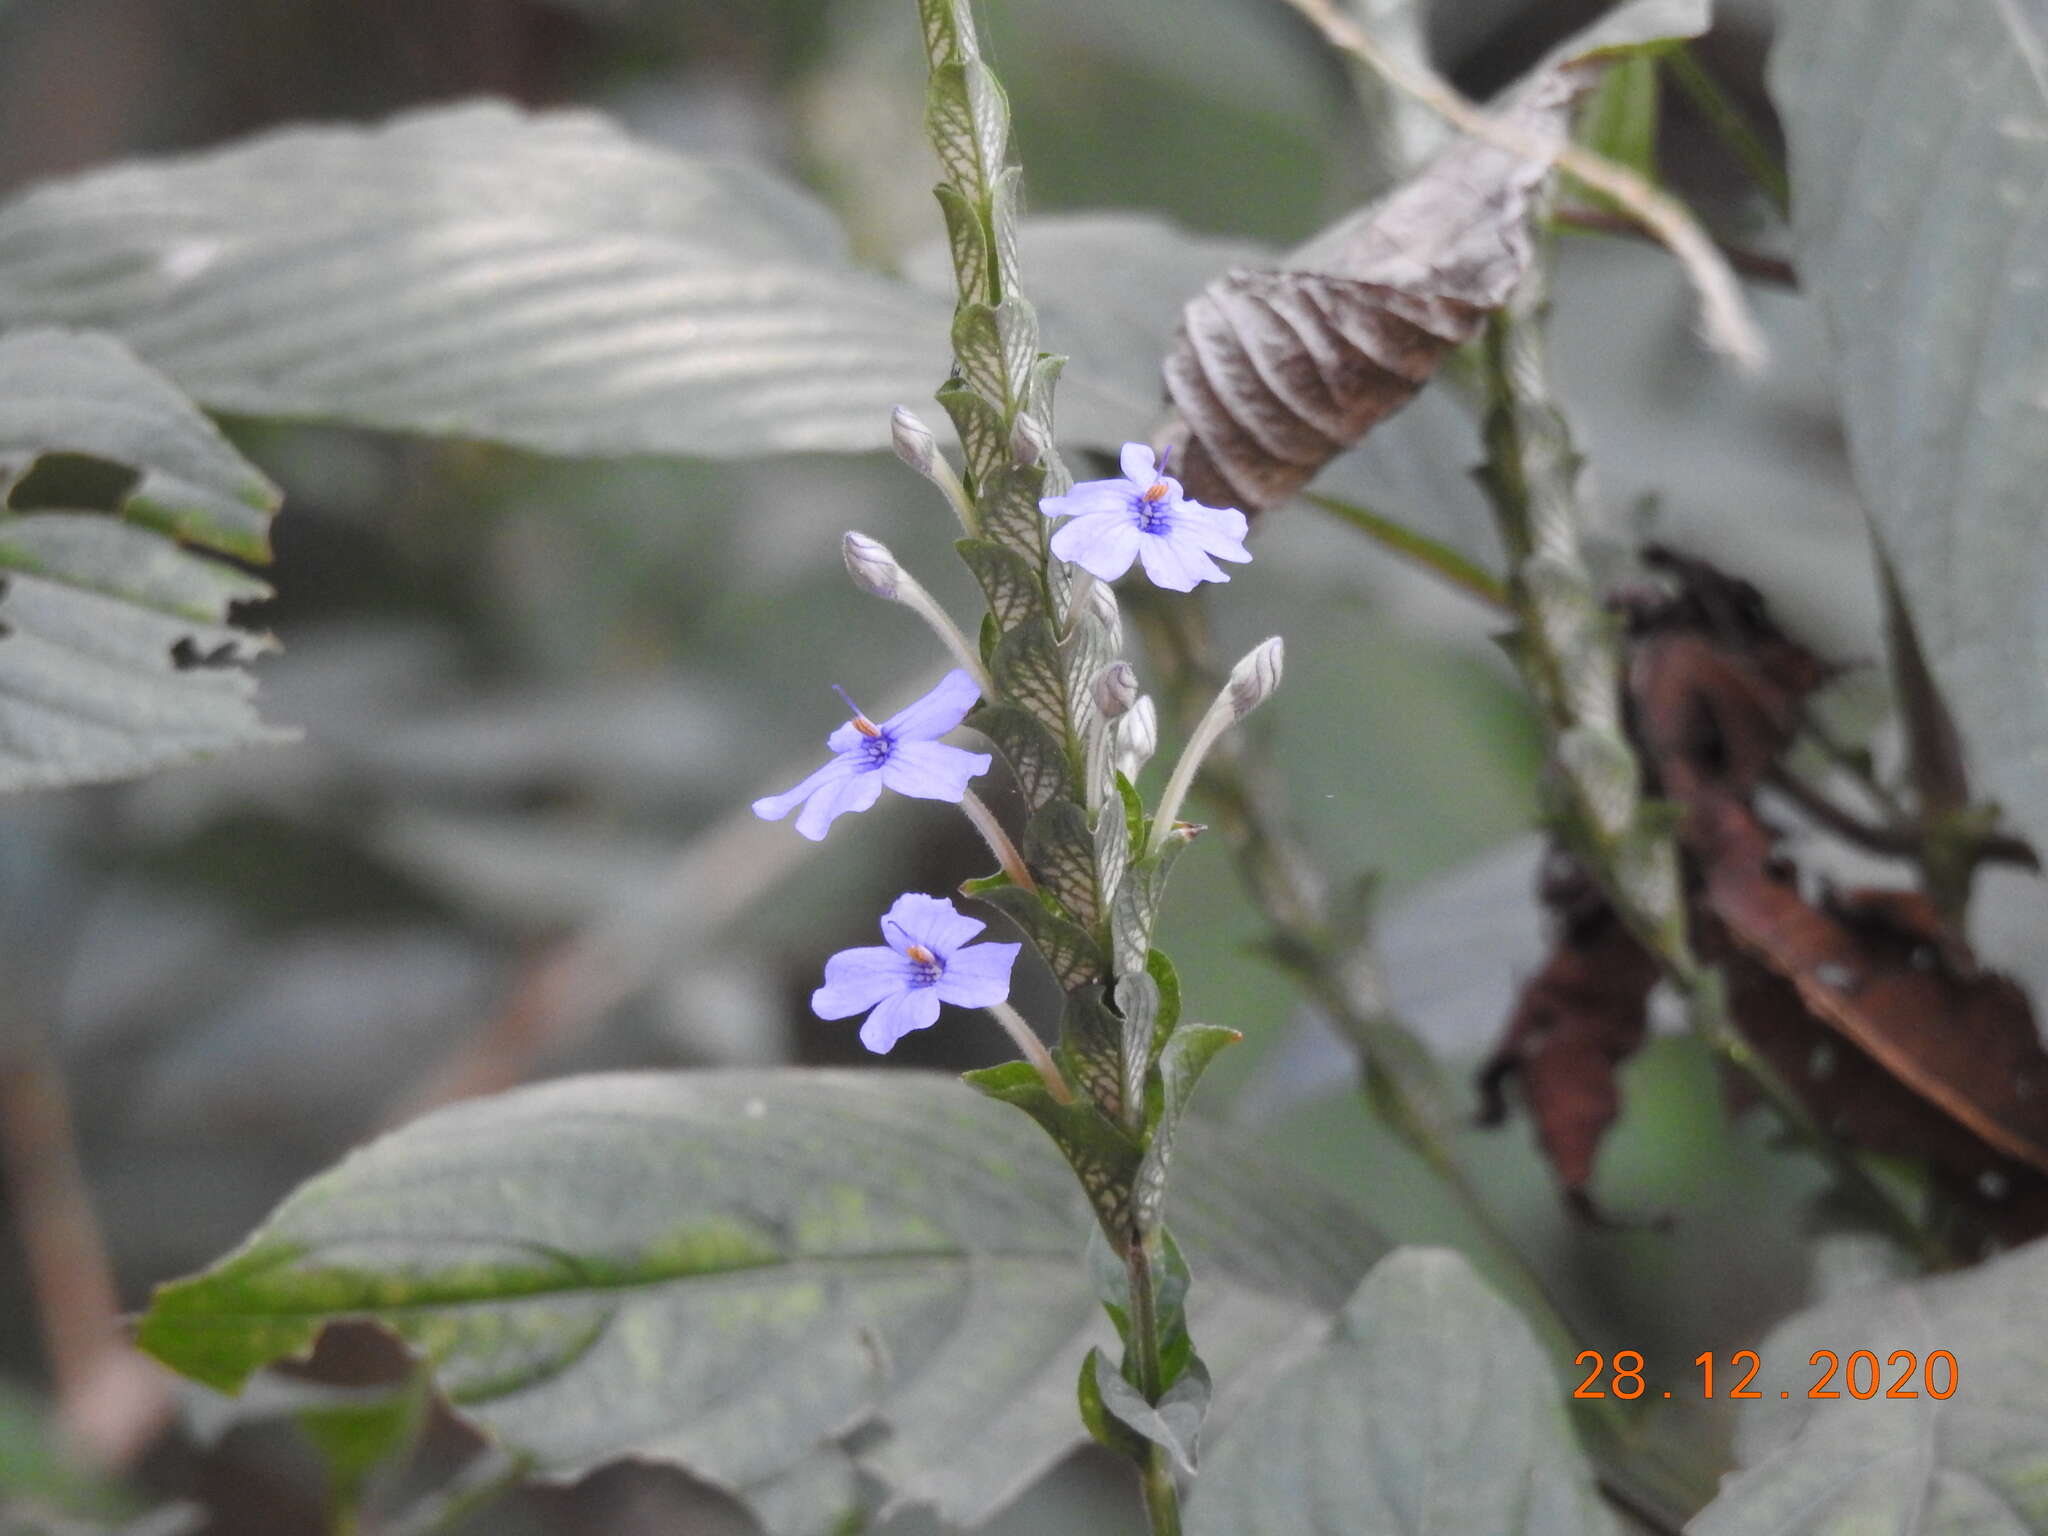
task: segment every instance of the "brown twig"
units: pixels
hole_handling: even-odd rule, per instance
[[[1658,236],[1629,214],[1580,206],[1563,206],[1553,211],[1552,222],[1562,227],[1641,240],[1648,243],[1661,244]],[[1741,247],[1717,239],[1713,242],[1730,267],[1742,276],[1761,282],[1790,289],[1798,289],[1799,283],[1796,268],[1788,259]]]
[[[37,1032],[21,1027],[9,1041],[0,1068],[0,1172],[18,1225],[56,1401],[57,1421],[66,1446],[90,1464],[112,1470],[133,1463],[171,1418],[172,1402],[166,1376],[127,1342],[110,1257],[77,1153],[69,1094],[53,1050]]]
[[[1826,795],[1784,767],[1774,768],[1768,781],[1806,815],[1853,846],[1881,855],[1918,860],[1925,855],[1929,837],[1923,828],[1911,822],[1873,823],[1862,819],[1828,799]],[[2027,841],[2012,835],[1993,831],[1982,834],[1974,843],[1975,862],[2004,863],[2038,872],[2041,861]]]

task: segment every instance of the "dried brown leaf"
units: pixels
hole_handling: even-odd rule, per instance
[[[1506,1084],[1517,1078],[1545,1155],[1576,1208],[1589,1215],[1595,1210],[1586,1192],[1598,1146],[1621,1109],[1615,1069],[1641,1046],[1647,1027],[1648,998],[1658,979],[1658,963],[1631,935],[1588,876],[1567,856],[1555,849],[1545,867],[1543,900],[1560,919],[1552,956],[1525,986],[1503,1037],[1478,1075],[1482,1124],[1499,1124],[1507,1114]]]
[[[1474,337],[1487,314],[1503,304],[1533,259],[1530,212],[1553,161],[1478,139],[1462,137],[1395,192],[1306,244],[1281,271],[1233,270],[1186,305],[1179,342],[1164,364],[1166,386],[1179,417],[1167,432],[1190,495],[1258,512],[1284,501],[1378,422],[1410,400],[1450,349]],[[1601,60],[1567,62],[1536,76],[1498,117],[1510,139],[1530,149],[1551,151],[1565,143],[1570,109],[1598,78]]]

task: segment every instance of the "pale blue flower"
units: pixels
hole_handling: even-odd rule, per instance
[[[753,801],[753,813],[767,820],[780,820],[799,804],[805,806],[796,823],[797,832],[812,841],[821,840],[837,815],[871,808],[885,787],[911,797],[962,802],[969,780],[989,770],[992,756],[945,745],[937,740],[958,726],[980,697],[980,688],[965,670],[953,669],[927,694],[878,726],[847,700],[855,715],[826,739],[835,757],[789,792]]]
[[[1242,543],[1249,524],[1241,510],[1213,508],[1186,498],[1179,482],[1165,475],[1149,446],[1128,442],[1121,451],[1122,478],[1083,482],[1061,496],[1042,498],[1039,506],[1046,516],[1071,518],[1051,537],[1051,552],[1104,580],[1116,580],[1140,559],[1151,582],[1163,588],[1186,592],[1204,581],[1228,581],[1214,558],[1247,563],[1252,557]]]
[[[909,892],[898,898],[880,923],[886,945],[843,950],[826,961],[825,984],[814,992],[810,1003],[816,1016],[831,1021],[868,1012],[859,1036],[865,1048],[878,1054],[887,1053],[903,1035],[935,1024],[942,1002],[965,1007],[992,1007],[1007,1000],[1012,969],[1021,946],[1016,943],[968,944],[986,925],[958,912],[950,900]]]

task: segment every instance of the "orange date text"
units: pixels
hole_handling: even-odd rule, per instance
[[[1816,1350],[1808,1360],[1816,1377],[1803,1395],[1810,1400],[1888,1398],[1946,1400],[1954,1395],[1960,1383],[1960,1368],[1953,1353],[1941,1349],[1922,1356],[1913,1351],[1895,1350],[1883,1359],[1872,1350],[1855,1350],[1844,1356],[1829,1350]],[[1574,1363],[1587,1372],[1573,1393],[1574,1398],[1641,1398],[1649,1389],[1645,1357],[1636,1350],[1619,1350],[1610,1355],[1591,1349],[1579,1352]],[[1752,1386],[1762,1366],[1757,1352],[1742,1349],[1718,1363],[1711,1350],[1694,1358],[1684,1395],[1713,1399],[1718,1395],[1728,1400],[1760,1400],[1765,1394]],[[1791,1390],[1781,1390],[1777,1397],[1791,1398]],[[1662,1397],[1672,1398],[1674,1390],[1663,1390]]]

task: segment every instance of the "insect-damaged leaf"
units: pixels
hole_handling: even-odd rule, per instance
[[[1487,314],[1501,306],[1527,270],[1533,249],[1530,216],[1576,102],[1596,83],[1605,65],[1631,46],[1704,31],[1705,6],[1638,1],[1559,50],[1510,94],[1497,117],[1525,152],[1469,137],[1455,141],[1395,192],[1310,241],[1279,270],[1233,270],[1186,305],[1180,337],[1163,370],[1178,418],[1166,435],[1180,450],[1181,476],[1193,496],[1258,512],[1280,503],[1416,393],[1450,349],[1473,338]]]
[[[820,1510],[789,1481],[855,1463],[869,1495],[932,1505],[949,1525],[976,1526],[1081,1438],[1071,1394],[1077,1362],[1108,1333],[1079,1250],[1085,1205],[1074,1176],[1035,1124],[947,1079],[923,1073],[777,1071],[603,1075],[555,1082],[441,1110],[361,1150],[290,1197],[242,1250],[204,1274],[160,1289],[140,1334],[146,1347],[190,1374],[230,1390],[274,1357],[303,1351],[326,1324],[346,1315],[376,1319],[426,1357],[458,1411],[550,1477],[567,1478],[624,1455],[676,1463],[741,1494],[774,1533],[840,1529],[861,1507]],[[1184,1127],[1171,1218],[1202,1278],[1189,1317],[1226,1391],[1341,1302],[1382,1247],[1344,1201],[1303,1182],[1249,1146],[1198,1123]],[[1136,1154],[1101,1124],[1090,1155],[1127,1165]],[[998,1067],[998,1092],[1028,1092],[1035,1073]]]
[[[265,583],[204,553],[264,562],[279,494],[181,393],[111,337],[57,328],[10,332],[0,343],[0,791],[114,780],[237,746],[292,739],[260,721],[253,702],[254,680],[243,664],[272,647],[268,637],[228,623],[233,605],[269,597]],[[132,478],[105,511],[66,502],[71,487],[59,476],[48,487],[59,509],[19,511],[8,505],[38,466],[56,456],[79,456],[126,470]]]

